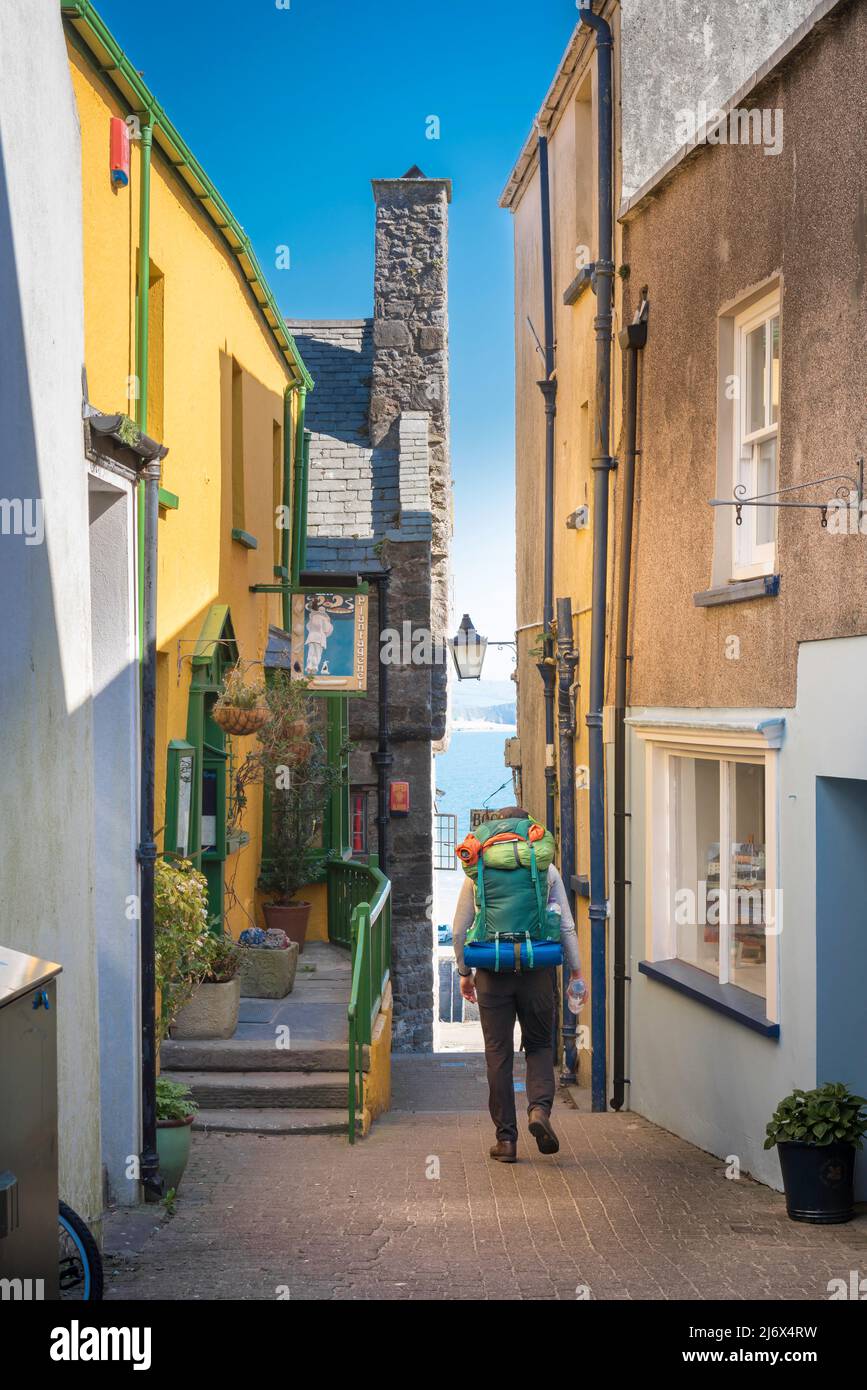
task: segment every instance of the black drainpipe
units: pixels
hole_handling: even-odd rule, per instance
[[[154,877],[157,849],[154,837],[156,689],[157,661],[157,562],[158,498],[161,470],[159,461],[151,461],[144,466],[144,547],[142,611],[140,839],[137,853],[140,869],[141,1049],[141,1086],[142,1148],[140,1166],[140,1180],[148,1199],[155,1200],[162,1192],[156,1141],[156,1062]]]
[[[637,448],[638,358],[646,343],[648,302],[645,293],[633,323],[619,334],[619,345],[626,355],[626,385],[624,407],[625,451],[621,471],[621,521],[618,590],[615,696],[614,832],[613,1029],[613,1093],[610,1105],[616,1110],[623,1108],[627,1081],[625,1061],[625,1030],[627,970],[627,892],[629,885],[626,875],[626,757],[625,723],[629,653],[629,616],[636,460],[640,452]]]
[[[544,351],[545,379],[538,383],[544,399],[546,436],[545,459],[545,515],[543,603],[543,656],[538,666],[544,687],[545,715],[545,744],[546,826],[552,834],[555,828],[554,705],[556,672],[552,634],[553,624],[553,529],[556,395],[551,236],[547,138],[540,133],[538,138],[544,319]]]
[[[573,877],[575,872],[574,755],[575,722],[572,698],[572,689],[578,656],[573,647],[571,598],[557,598],[558,733],[559,751],[560,851],[560,870],[574,918],[575,912]],[[575,1083],[577,1060],[577,1018],[567,1006],[568,975],[565,966],[562,973],[562,1026],[564,1065],[560,1080],[564,1083]]]
[[[377,585],[378,605],[378,742],[377,751],[371,755],[377,770],[377,839],[379,866],[382,873],[388,875],[388,830],[389,822],[388,799],[388,772],[394,760],[389,741],[388,668],[381,658],[382,650],[382,634],[388,626],[388,590],[390,569],[372,575]]]
[[[595,421],[594,427],[593,564],[588,728],[589,732],[589,767],[591,986],[592,1062],[591,1071],[591,1100],[593,1112],[607,1109],[607,1000],[606,933],[609,908],[606,897],[605,779],[603,731],[608,547],[609,478],[614,462],[610,455],[611,349],[613,313],[613,136],[612,33],[609,25],[586,4],[579,9],[580,21],[595,32],[597,67],[598,151],[598,254],[593,273],[593,287],[597,297],[596,344]]]

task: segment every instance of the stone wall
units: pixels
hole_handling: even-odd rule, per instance
[[[449,554],[451,530],[451,484],[448,441],[447,227],[448,181],[411,177],[373,182],[377,209],[373,319],[289,323],[316,385],[307,402],[307,426],[311,432],[307,564],[311,570],[361,570],[370,578],[388,571],[388,627],[445,636],[449,626]],[[388,667],[390,779],[410,783],[410,814],[390,819],[387,869],[393,885],[393,1048],[399,1052],[432,1048],[434,999],[432,905],[433,750],[444,742],[447,712],[446,664],[418,665],[409,660]],[[375,789],[380,665],[370,663],[367,699],[350,701],[351,784]],[[379,618],[376,584],[371,582],[369,631],[371,648],[376,648]],[[375,793],[370,798],[369,846],[378,851]]]

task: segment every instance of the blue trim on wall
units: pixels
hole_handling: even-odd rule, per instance
[[[769,1038],[778,1039],[780,1035],[780,1026],[765,1017],[765,1000],[735,985],[723,984],[707,973],[676,958],[657,962],[639,961],[639,971],[659,983],[663,984]]]

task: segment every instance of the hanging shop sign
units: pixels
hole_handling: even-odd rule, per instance
[[[367,686],[367,663],[368,657],[367,624],[368,601],[366,592],[329,592],[325,590],[304,590],[292,594],[291,671],[293,678],[306,679],[312,692],[342,694],[365,694]]]

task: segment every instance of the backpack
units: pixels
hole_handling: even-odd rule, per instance
[[[530,818],[497,820],[480,824],[455,850],[465,872],[474,884],[475,918],[467,934],[464,956],[467,966],[503,971],[541,968],[561,964],[560,915],[547,907],[547,872],[554,858],[554,838],[542,825]]]

